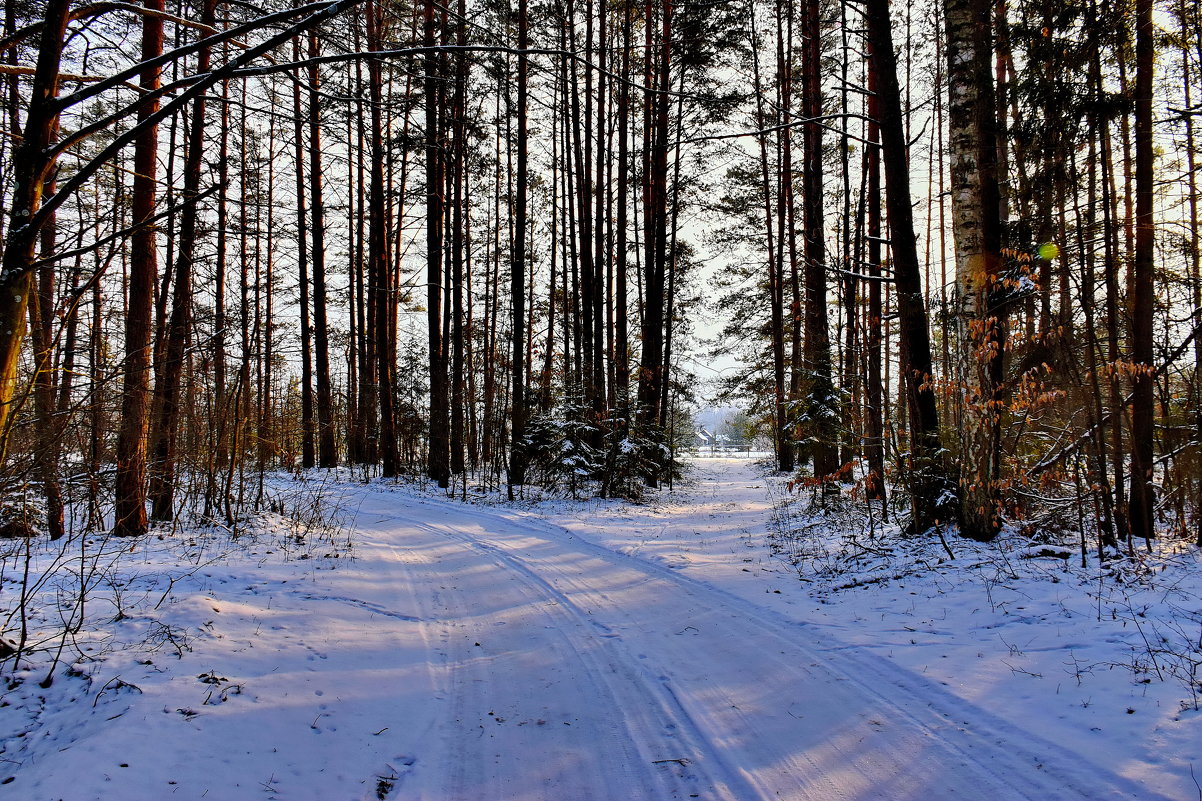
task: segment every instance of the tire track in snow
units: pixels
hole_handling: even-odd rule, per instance
[[[612,725],[617,733],[607,745],[620,747],[619,764],[599,765],[604,777],[580,783],[572,798],[596,797],[601,801],[622,797],[656,799],[700,797],[720,801],[750,799],[757,795],[738,770],[724,764],[720,749],[713,748],[661,675],[652,675],[620,647],[618,636],[521,561],[500,548],[462,533],[451,523],[441,525],[416,516],[396,514],[388,523],[435,534],[482,558],[512,581],[516,579],[526,592],[525,604],[538,603],[551,638],[558,641],[557,656],[579,666],[566,671],[582,696],[598,696],[599,704],[615,721],[600,720],[601,726]],[[453,684],[446,688],[455,708],[454,719],[462,721],[470,717],[470,708],[489,704],[499,687],[470,655],[476,644],[447,655],[446,665]],[[462,799],[474,797],[470,783],[489,769],[465,770],[463,766],[479,753],[479,749],[459,749],[452,760],[452,775],[446,798]],[[447,619],[459,619],[465,612],[457,600],[464,592],[442,592],[437,601]],[[605,786],[615,770],[620,774],[618,786]],[[598,762],[607,762],[605,753],[589,753]],[[495,788],[480,798],[498,799]],[[442,509],[437,503],[429,512]]]
[[[631,653],[622,647],[622,633],[610,633],[615,647],[628,652],[616,662],[625,666],[640,665],[631,672],[634,681],[655,684],[660,695],[660,706],[672,709],[676,717],[686,722],[691,735],[690,742],[697,751],[688,753],[690,758],[718,765],[735,799],[790,798],[818,801],[862,797],[857,791],[849,795],[846,777],[841,782],[835,777],[830,758],[824,764],[806,752],[786,757],[768,779],[746,767],[747,750],[732,747],[732,733],[752,734],[763,723],[753,715],[745,715],[730,696],[700,704],[694,699],[686,702],[673,685],[682,678],[680,666],[687,663],[700,666],[704,683],[707,658],[715,655],[710,646],[693,653],[664,653],[675,649],[663,649],[658,653]],[[599,565],[592,565],[577,572],[562,571],[550,560],[538,563],[538,570],[531,566],[532,560],[525,554],[529,547],[528,532],[521,532],[519,544],[511,549],[500,543],[501,531],[517,522],[523,529],[530,520],[514,521],[506,516],[483,512],[497,525],[486,532],[482,527],[478,536],[456,531],[446,524],[445,534],[504,561],[506,565],[527,575],[551,594],[590,618],[593,625],[608,632],[615,632],[610,626],[597,621],[592,610],[618,606],[609,593],[593,590],[587,579],[579,581],[578,576],[592,577]],[[737,666],[745,632],[735,631],[722,640],[730,652],[720,661]],[[885,769],[865,770],[866,764],[876,761],[871,754],[859,754],[856,770],[866,775],[857,783],[861,786],[868,784],[870,775],[886,775]],[[654,581],[662,570],[673,580],[678,574],[653,565],[647,576],[637,576],[632,586]],[[778,660],[771,672],[784,677],[799,668],[785,660]],[[588,600],[589,613],[571,600],[568,592]],[[723,713],[727,709],[734,710],[739,723],[732,726]],[[441,528],[414,519],[411,524],[434,530]],[[894,788],[880,797],[905,798]],[[440,503],[433,508],[453,516],[457,510],[440,508]],[[628,617],[632,619],[642,617],[648,610],[644,608]],[[687,621],[680,621],[663,628],[663,633]],[[540,569],[556,576],[553,580],[542,577]],[[801,725],[794,716],[786,725],[793,727]],[[575,547],[584,544],[567,533]],[[685,624],[675,636],[695,627]],[[918,798],[930,798],[924,786]],[[730,615],[734,620],[744,622],[741,615]],[[620,556],[602,548],[605,555]],[[562,583],[571,589],[565,591],[558,586]],[[665,636],[661,642],[672,642]],[[770,737],[755,738],[760,742]],[[826,739],[825,731],[818,739]],[[730,761],[740,764],[732,768]]]

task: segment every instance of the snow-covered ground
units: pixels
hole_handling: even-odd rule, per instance
[[[94,661],[77,661],[48,688],[39,687],[44,668],[0,697],[0,799],[424,799],[428,801],[744,799],[1202,799],[1199,716],[1182,674],[1190,663],[1180,641],[1197,645],[1200,575],[1195,552],[1185,552],[1118,575],[1078,569],[1055,557],[1024,559],[1018,545],[987,548],[951,540],[952,559],[938,542],[846,541],[853,524],[833,514],[804,536],[772,510],[783,490],[746,459],[697,459],[690,486],[641,507],[596,500],[464,504],[417,487],[316,482],[284,492],[281,509],[295,520],[337,518],[344,528],[270,526],[234,545],[219,531],[186,532],[134,544],[91,593],[89,620],[123,618],[76,639]]]

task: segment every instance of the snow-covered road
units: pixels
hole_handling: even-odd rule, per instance
[[[651,561],[601,548],[535,517],[427,501],[404,509],[366,507],[370,544],[404,565],[405,594],[415,599],[425,639],[433,650],[431,681],[450,711],[432,723],[429,756],[418,761],[404,797],[440,799],[770,799],[1090,799],[1146,797],[1117,777],[1092,775],[1077,758],[1033,734],[1020,732],[877,656],[842,647],[829,637]],[[708,478],[729,485],[710,494],[717,514],[746,515],[746,505],[729,506],[731,492],[750,480],[741,472]]]
[[[810,801],[978,799],[1148,799],[1160,797],[1033,733],[1021,731],[939,685],[863,648],[845,644],[818,625],[791,620],[771,596],[762,605],[695,576],[652,547],[607,548],[529,511],[474,505],[375,488],[359,490],[354,562],[288,579],[264,562],[255,570],[210,571],[208,594],[178,601],[212,632],[184,661],[125,666],[121,676],[141,693],[107,693],[87,724],[47,721],[47,747],[29,749],[11,797],[82,799],[420,799],[424,801],[621,801],[803,799]],[[656,517],[656,541],[764,530],[768,511],[765,491],[746,464],[731,460],[702,471],[687,514]],[[598,504],[592,526],[643,527],[639,511]]]

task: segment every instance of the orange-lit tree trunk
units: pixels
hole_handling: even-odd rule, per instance
[[[0,463],[4,460],[13,419],[18,364],[26,331],[25,321],[30,294],[33,290],[34,264],[40,232],[28,222],[41,206],[45,182],[54,171],[55,161],[48,148],[58,134],[59,112],[55,102],[64,40],[70,7],[69,0],[47,0],[37,64],[31,86],[25,126],[20,142],[13,155],[12,209],[14,221],[8,229],[0,275],[0,318],[9,322],[0,328]]]
[[[115,514],[114,535],[131,536],[146,534],[148,523],[145,505],[146,489],[147,434],[150,393],[152,314],[154,284],[158,271],[156,230],[149,220],[155,214],[158,136],[157,125],[148,125],[135,141],[132,205],[132,223],[136,228],[132,235],[128,300],[125,328],[125,369],[117,447]],[[161,54],[163,45],[163,20],[155,15],[143,15],[142,59],[150,60]],[[160,84],[160,67],[154,64],[144,68],[139,79],[142,91],[154,91]],[[144,121],[158,109],[157,101],[139,107],[138,120]],[[164,0],[145,0],[144,6],[152,11],[164,12]]]
[[[34,354],[34,369],[33,392],[36,417],[37,446],[36,461],[38,475],[42,484],[47,532],[52,540],[60,539],[64,534],[64,504],[58,473],[61,427],[56,421],[54,347],[51,321],[54,315],[55,301],[55,275],[52,258],[57,244],[57,227],[55,217],[51,215],[41,232],[41,250],[44,261],[40,268],[29,298],[29,316]],[[54,180],[52,175],[46,184],[45,195],[54,194]]]
[[[663,425],[662,390],[666,375],[664,360],[666,309],[666,285],[668,270],[669,219],[667,206],[668,152],[670,145],[671,72],[670,67],[673,54],[673,0],[664,0],[661,11],[661,32],[655,68],[649,71],[653,91],[647,94],[652,130],[646,134],[650,151],[647,200],[644,212],[647,218],[644,306],[639,391],[640,421],[645,428],[654,429]],[[648,482],[652,487],[658,484],[658,476],[648,476]]]

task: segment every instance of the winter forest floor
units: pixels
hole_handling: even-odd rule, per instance
[[[87,623],[63,652],[72,669],[43,690],[44,663],[27,665],[20,685],[0,695],[0,799],[167,799],[421,799],[425,801],[663,801],[667,799],[915,799],[1202,799],[1202,714],[1197,710],[1202,569],[1197,552],[1163,545],[1157,555],[1106,566],[1046,555],[1015,535],[988,547],[949,538],[952,559],[940,543],[887,537],[847,510],[812,511],[748,459],[697,459],[687,485],[642,506],[595,500],[462,503],[424,487],[338,480],[276,483],[279,511],[237,542],[219,530],[181,530],[89,557]],[[4,574],[0,600],[11,601],[16,578]]]

